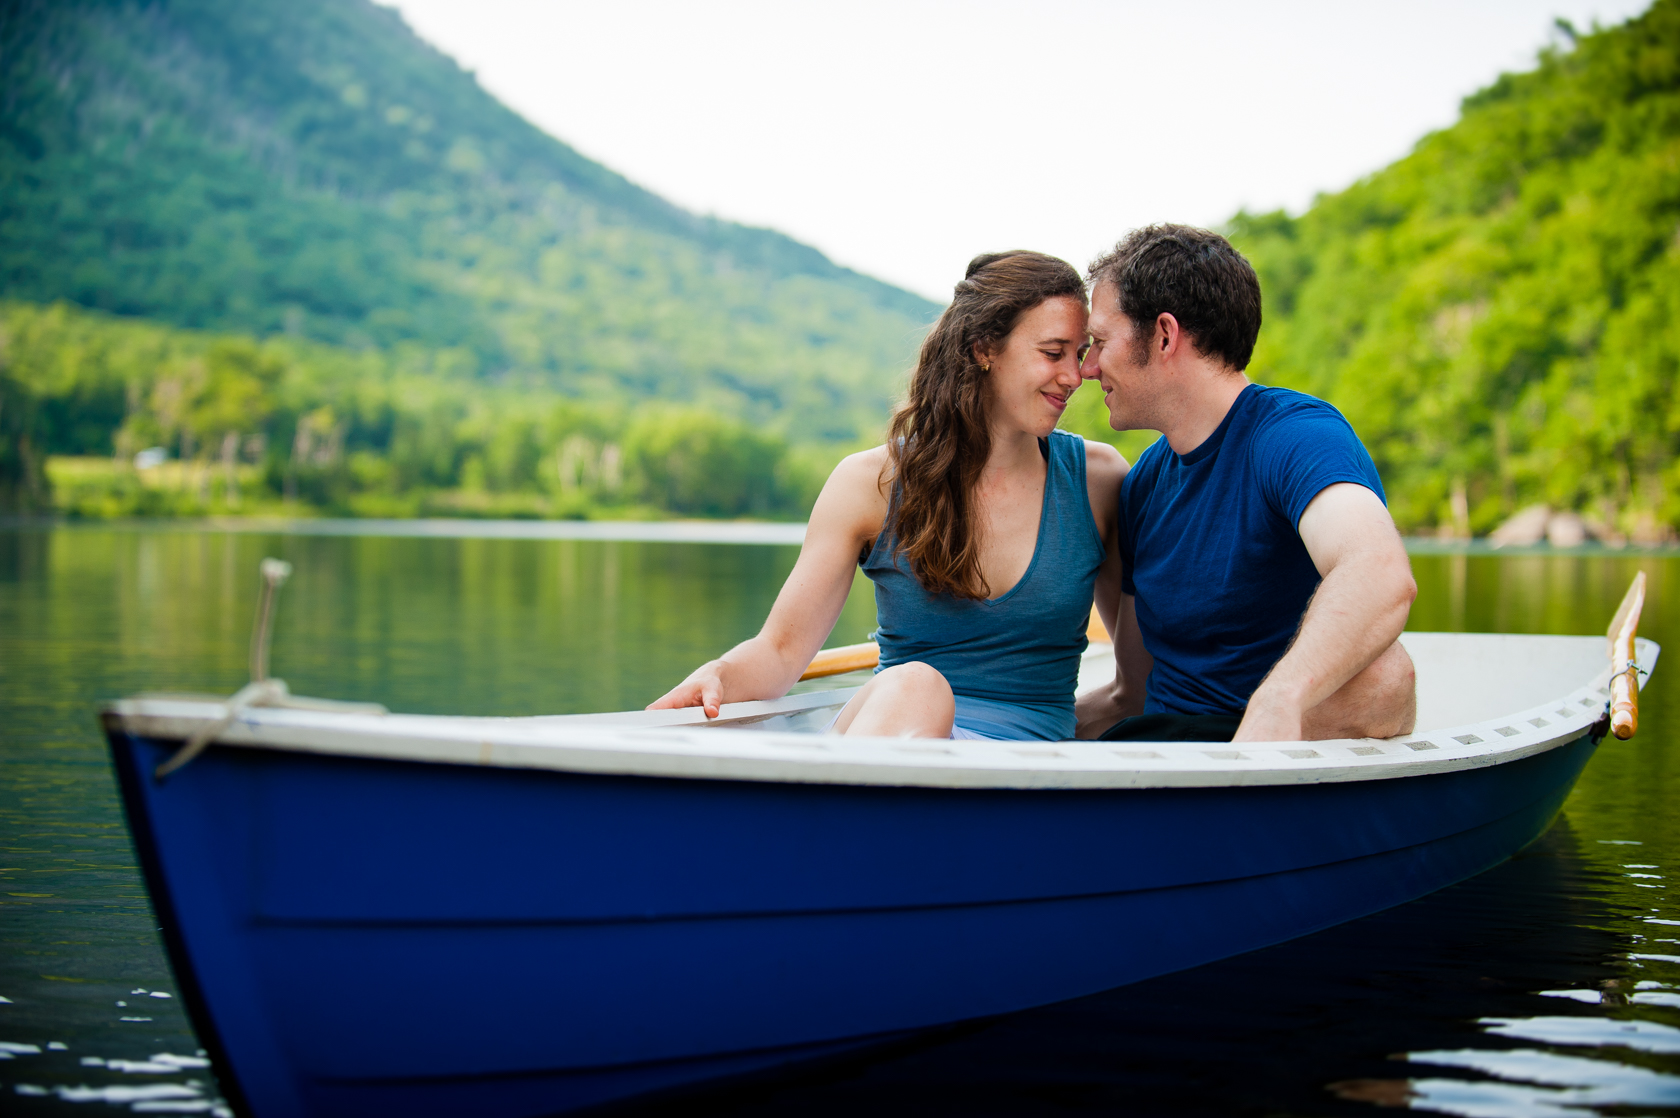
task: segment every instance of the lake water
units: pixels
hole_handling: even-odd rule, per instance
[[[755,631],[798,551],[787,544],[517,538],[531,533],[481,531],[477,538],[230,532],[161,528],[0,528],[0,1043],[0,1113],[217,1113],[217,1089],[178,999],[130,846],[96,715],[98,701],[149,688],[230,693],[244,682],[259,558],[276,554],[297,570],[282,593],[272,664],[297,693],[378,701],[405,711],[520,715],[640,707],[703,660]],[[1382,1106],[1478,1117],[1680,1114],[1680,909],[1667,879],[1680,870],[1679,759],[1680,661],[1660,666],[1642,701],[1642,730],[1631,743],[1605,742],[1550,832],[1504,866],[1421,901],[1288,944],[1073,1002],[934,1033],[864,1057],[703,1096],[708,1111],[738,1115],[973,1114],[1375,1115]],[[1601,633],[1635,569],[1652,578],[1642,633],[1680,655],[1680,558],[1672,556],[1418,554],[1413,629],[1559,633]],[[863,641],[873,626],[873,602],[860,581],[830,643]],[[630,1111],[651,1116],[694,1112],[693,1099]]]

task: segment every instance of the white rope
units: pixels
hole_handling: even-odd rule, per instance
[[[155,779],[161,780],[198,756],[214,738],[227,729],[246,708],[255,705],[266,705],[275,698],[285,696],[286,690],[284,682],[279,680],[263,680],[248,684],[228,700],[223,717],[218,721],[200,729],[189,738],[183,748],[179,750],[168,760],[158,765],[154,772]]]
[[[291,695],[284,680],[267,678],[269,639],[278,589],[291,573],[290,563],[266,557],[260,565],[263,589],[253,633],[251,652],[252,681],[227,700],[222,718],[197,730],[172,757],[155,768],[154,778],[161,780],[191,762],[248,709],[261,707],[323,711],[341,713],[386,715],[389,710],[380,704],[332,701]]]
[[[193,760],[248,710],[255,708],[275,708],[351,714],[385,715],[389,713],[387,708],[377,703],[344,702],[291,695],[284,680],[272,678],[251,683],[227,699],[222,718],[199,728],[170,759],[158,765],[154,772],[155,777],[161,780]]]

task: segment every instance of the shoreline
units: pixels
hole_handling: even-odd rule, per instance
[[[484,539],[733,544],[795,546],[803,543],[805,522],[734,520],[555,520],[452,518],[310,518],[256,517],[76,519],[48,516],[0,516],[0,531],[97,530],[152,532],[207,532],[309,536]],[[1569,548],[1556,548],[1547,544],[1496,546],[1484,539],[1446,540],[1431,537],[1403,537],[1410,555],[1541,556],[1668,556],[1680,554],[1680,544],[1630,545],[1618,548],[1592,542]]]
[[[79,519],[41,516],[33,517],[0,517],[0,530],[102,530],[152,532],[217,532],[231,534],[411,538],[469,538],[523,540],[578,540],[604,542],[632,542],[800,545],[805,535],[806,522],[727,520],[560,520],[464,518],[298,518],[256,517]]]

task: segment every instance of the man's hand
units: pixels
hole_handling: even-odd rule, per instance
[[[1409,659],[1397,642],[1417,591],[1408,559],[1390,514],[1373,491],[1359,484],[1337,483],[1321,491],[1305,509],[1297,529],[1322,578],[1291,646],[1253,694],[1234,741],[1286,741],[1348,736],[1389,736],[1410,731],[1415,710],[1414,688]],[[1321,709],[1335,717],[1318,717],[1319,709],[1351,683],[1350,698],[1358,691],[1358,702],[1332,702]]]
[[[1075,698],[1076,739],[1094,739],[1125,718],[1142,713],[1143,702],[1130,703],[1121,685],[1117,681],[1104,684]]]

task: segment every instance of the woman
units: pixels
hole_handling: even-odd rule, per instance
[[[1115,538],[1118,491],[1128,464],[1115,450],[1054,429],[1080,379],[1079,364],[1086,342],[1086,292],[1079,274],[1062,259],[1020,251],[977,256],[923,345],[905,403],[893,417],[886,445],[852,455],[835,467],[815,505],[800,556],[759,635],[701,667],[648,709],[703,706],[708,717],[717,717],[721,703],[780,697],[795,683],[832,630],[859,564],[876,585],[881,666],[838,715],[831,729],[845,734],[1061,740],[1075,735],[1073,695],[1098,569],[1118,562]],[[1103,582],[1119,585],[1112,568]]]

